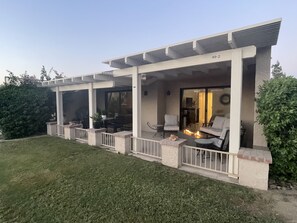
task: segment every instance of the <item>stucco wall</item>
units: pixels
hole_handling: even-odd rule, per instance
[[[147,126],[147,122],[150,122],[151,125],[157,124],[158,120],[158,84],[155,83],[148,86],[142,86],[142,94],[141,101],[142,99],[141,108],[142,114],[141,112],[142,122],[142,131],[149,131],[149,132],[153,131]],[[144,95],[145,90],[147,93],[147,95]]]

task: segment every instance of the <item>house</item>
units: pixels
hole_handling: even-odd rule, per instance
[[[93,144],[101,144],[117,148],[117,136],[121,146],[126,148],[125,138],[132,139],[126,131],[113,134],[100,131],[92,131],[94,126],[91,118],[99,109],[106,111],[107,118],[121,117],[125,119],[125,128],[116,127],[114,131],[131,130],[132,134],[134,152],[161,159],[163,164],[179,168],[184,165],[226,174],[231,178],[237,179],[240,184],[263,189],[267,188],[268,171],[269,165],[272,161],[262,129],[256,120],[255,96],[261,83],[270,78],[271,56],[271,47],[277,44],[281,22],[281,18],[188,41],[103,61],[113,69],[102,73],[42,82],[42,86],[51,88],[56,94],[57,116],[57,125],[49,123],[49,132],[56,132],[50,128],[55,128],[59,136],[66,130],[65,125],[72,121],[85,118],[86,125],[92,130],[87,131],[80,128],[76,131],[85,131],[89,141],[93,139]],[[161,141],[144,138],[145,132],[153,131],[146,123],[164,125],[164,114],[177,115],[179,122],[179,129],[183,132],[195,132],[210,122],[211,117],[219,116],[228,120],[229,134],[229,148],[227,152],[208,150],[204,148],[186,145],[186,140],[181,139],[173,143],[165,139]],[[96,141],[96,134],[101,134],[101,139]],[[67,138],[76,138],[74,130],[73,134]],[[224,165],[224,171],[217,166]]]

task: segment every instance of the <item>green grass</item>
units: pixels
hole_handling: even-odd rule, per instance
[[[129,156],[125,156],[112,153],[100,149],[53,137],[42,137],[21,141],[0,143],[0,222],[152,222],[279,222],[265,200],[256,192],[250,189],[209,179],[162,166],[161,164],[148,162]]]

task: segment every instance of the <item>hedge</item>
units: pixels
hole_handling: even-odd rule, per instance
[[[282,180],[297,180],[297,79],[293,77],[282,77],[276,78],[267,81],[260,87],[257,100],[258,122],[263,125],[266,138],[273,157],[273,162],[270,173],[272,177]]]
[[[34,135],[42,133],[46,131],[46,127],[45,123],[49,120],[52,112],[53,107],[51,101],[51,93],[49,89],[43,88],[38,87],[34,85],[22,85],[18,86],[14,85],[5,85],[0,87],[0,128],[5,139],[9,139],[25,137]]]

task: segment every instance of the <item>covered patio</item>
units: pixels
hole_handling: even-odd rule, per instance
[[[184,165],[196,167],[226,174],[232,178],[239,178],[239,162],[238,155],[241,147],[242,125],[245,131],[244,145],[249,148],[262,149],[268,147],[261,128],[256,121],[255,95],[263,81],[269,79],[270,71],[271,48],[277,41],[281,20],[274,20],[197,39],[113,59],[105,61],[114,70],[104,73],[73,78],[60,79],[43,83],[43,86],[49,86],[56,92],[57,104],[57,126],[64,125],[62,111],[63,111],[62,92],[66,91],[88,89],[89,117],[95,114],[97,106],[96,94],[93,90],[119,87],[124,85],[132,87],[132,105],[133,113],[132,140],[128,146],[126,141],[121,144],[124,149],[129,147],[129,152],[163,160],[163,164],[178,168]],[[223,116],[229,118],[229,143],[227,151],[215,151],[188,145],[183,138],[173,142],[160,136],[151,138],[154,134],[146,123],[164,125],[164,114],[174,115],[178,117],[180,131],[187,129],[194,131],[199,131],[202,125],[208,125],[212,116]],[[113,148],[117,148],[116,137],[122,134],[100,133],[102,138],[98,142]],[[165,160],[173,154],[177,156],[178,162],[173,164]],[[124,132],[124,139],[131,133]],[[90,117],[90,129],[94,128]],[[88,136],[90,141],[91,129]]]

